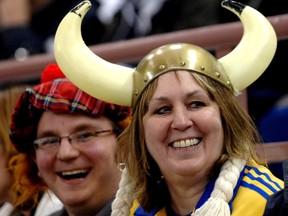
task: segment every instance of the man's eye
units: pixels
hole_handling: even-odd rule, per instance
[[[44,145],[52,145],[59,142],[59,138],[57,137],[48,137],[46,138],[42,138],[44,139],[40,140],[40,144],[43,146]]]
[[[95,133],[91,131],[83,131],[85,132],[80,132],[76,134],[76,139],[79,141],[85,141],[90,139],[94,137],[95,135]]]

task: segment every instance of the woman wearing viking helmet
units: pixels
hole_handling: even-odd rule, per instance
[[[253,8],[234,1],[224,0],[222,6],[236,14],[240,19],[244,28],[244,33],[240,42],[232,52],[221,58],[217,59],[207,51],[195,45],[179,43],[164,45],[152,51],[143,58],[135,69],[128,68],[107,62],[92,53],[82,40],[80,29],[83,17],[90,7],[90,1],[84,1],[68,13],[59,26],[55,38],[55,56],[58,63],[68,78],[83,90],[100,99],[122,105],[133,106],[133,119],[130,125],[120,136],[116,157],[119,162],[125,163],[118,191],[112,206],[112,216],[124,215],[197,215],[224,216],[228,215],[239,216],[262,216],[268,197],[283,188],[283,182],[272,174],[267,167],[264,159],[257,155],[255,145],[262,141],[250,116],[241,106],[235,96],[252,83],[264,72],[270,63],[276,50],[277,38],[271,25],[265,17]],[[80,66],[83,73],[78,73]]]

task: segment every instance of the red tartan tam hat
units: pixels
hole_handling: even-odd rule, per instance
[[[104,115],[112,121],[122,130],[126,127],[129,122],[126,120],[130,118],[131,111],[130,108],[109,103],[99,100],[89,95],[78,88],[66,78],[62,78],[42,83],[32,88],[28,88],[19,97],[13,113],[10,128],[10,138],[16,148],[20,152],[28,152],[33,146],[32,142],[36,139],[36,135],[38,123],[43,112],[47,110],[54,112],[75,113],[82,113],[91,116],[100,116]],[[55,71],[55,65],[49,65],[42,73],[46,73],[52,70]],[[41,79],[47,81],[42,75]],[[56,71],[61,70],[56,67]],[[55,77],[51,76],[53,80]]]

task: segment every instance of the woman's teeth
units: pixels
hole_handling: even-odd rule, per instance
[[[194,146],[198,145],[200,141],[200,140],[195,138],[193,139],[183,140],[174,142],[172,145],[174,148],[182,148]]]

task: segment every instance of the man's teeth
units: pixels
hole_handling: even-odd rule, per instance
[[[88,168],[86,171],[86,169],[84,170],[78,170],[70,171],[62,172],[61,174],[64,176],[68,175],[72,175],[84,173],[88,172]]]
[[[192,146],[196,146],[200,141],[200,140],[195,138],[193,139],[184,140],[178,141],[173,143],[172,146],[175,148],[183,148]]]
[[[65,178],[79,178],[84,177],[88,174],[89,170],[90,169],[83,169],[81,170],[77,170],[69,171],[61,172],[60,175]]]

